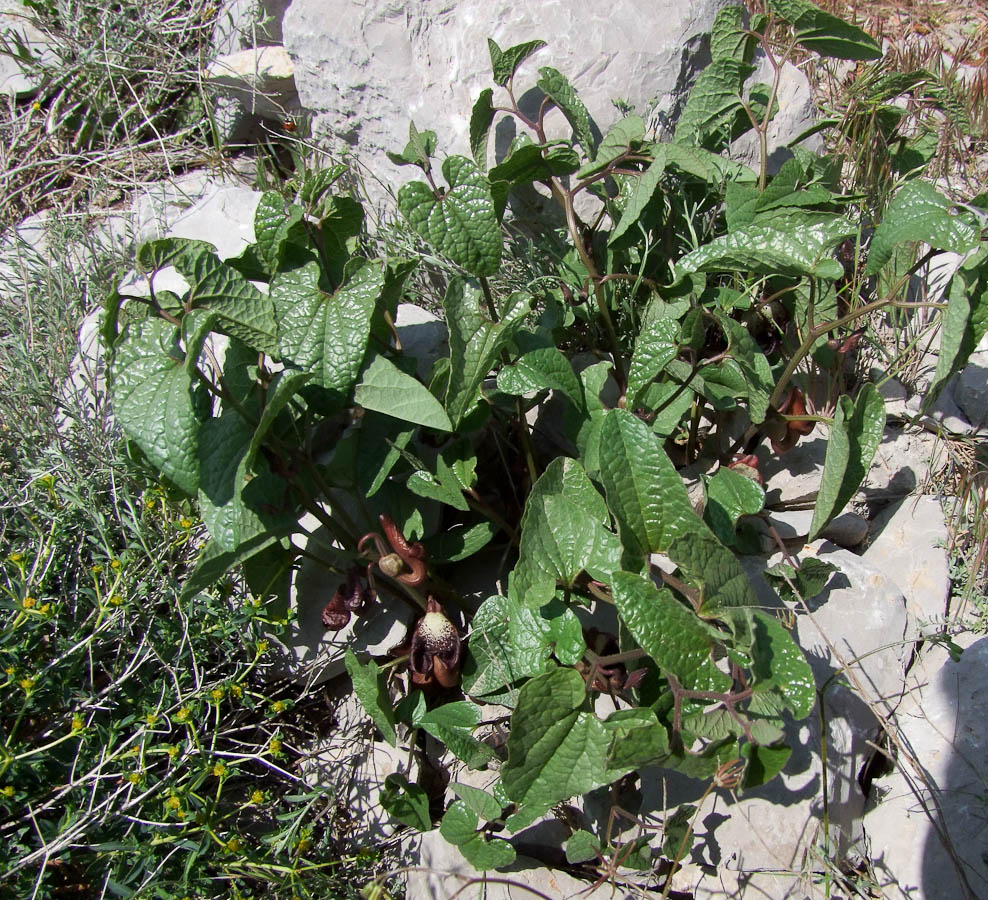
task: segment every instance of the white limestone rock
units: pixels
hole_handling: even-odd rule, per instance
[[[988,425],[988,353],[977,353],[972,355],[964,369],[960,372],[954,388],[954,398],[967,419],[976,428],[983,428]]]
[[[444,321],[429,311],[410,303],[400,303],[396,310],[395,327],[400,340],[403,353],[417,360],[417,372],[420,378],[427,379],[436,360],[449,354],[448,329]]]
[[[251,48],[282,44],[282,20],[291,0],[226,0],[217,13],[213,26],[212,44],[217,56]]]
[[[219,56],[210,63],[206,73],[207,80],[217,95],[236,101],[251,116],[262,118],[279,118],[297,113],[300,109],[294,78],[294,63],[283,46],[266,46],[237,51]]]
[[[943,510],[937,497],[922,495],[903,500],[889,507],[876,517],[871,526],[872,541],[862,558],[890,577],[904,594],[910,615],[920,623],[941,621],[946,613],[951,583],[947,550],[949,535]]]
[[[417,168],[396,169],[384,156],[386,150],[400,151],[406,143],[409,119],[422,131],[430,128],[438,134],[440,153],[470,155],[468,138],[470,111],[481,89],[492,86],[486,39],[490,35],[502,48],[541,37],[550,44],[523,65],[517,80],[520,103],[536,114],[539,100],[528,90],[541,66],[553,66],[574,84],[602,134],[621,116],[611,101],[619,96],[644,114],[651,110],[674,119],[699,66],[709,58],[705,37],[725,0],[657,0],[629,0],[605,6],[563,4],[557,0],[534,4],[513,4],[500,0],[465,0],[439,8],[422,1],[402,3],[373,0],[361,5],[325,0],[294,0],[283,21],[284,45],[296,61],[296,82],[302,105],[313,112],[313,135],[332,136],[358,152],[360,159],[380,184],[369,187],[378,197],[419,174]],[[557,111],[546,120],[552,136],[568,136],[571,130]],[[506,126],[496,127],[494,143],[503,153],[512,136]]]
[[[52,62],[49,37],[36,26],[32,11],[19,0],[1,0],[0,5],[0,46],[8,45],[12,53],[18,53],[18,43],[25,48],[37,62]],[[0,94],[12,94],[17,98],[29,97],[37,91],[39,86],[36,75],[11,56],[0,54]]]
[[[893,774],[873,782],[874,800],[863,821],[873,867],[889,885],[882,896],[929,900],[951,897],[988,897],[988,862],[985,851],[985,770],[988,765],[988,735],[984,727],[988,717],[988,638],[957,637],[958,644],[968,647],[955,663],[941,646],[926,647],[909,674],[910,692],[897,712],[895,722],[899,735],[923,769],[925,780],[918,777],[915,769],[901,758]],[[963,891],[957,870],[936,830],[946,829],[970,889]],[[931,800],[931,790],[940,804],[942,820]],[[925,810],[932,814],[936,828]]]

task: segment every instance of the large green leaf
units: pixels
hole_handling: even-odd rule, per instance
[[[288,205],[281,191],[270,190],[263,194],[255,211],[254,229],[258,252],[269,274],[276,272],[283,258],[285,243],[291,241],[304,241],[305,235],[303,218],[305,213],[302,208],[294,204]]]
[[[821,9],[808,0],[769,0],[769,7],[794,26],[797,42],[807,49],[826,57],[863,61],[879,59],[883,54],[877,41],[859,28]]]
[[[752,647],[754,686],[756,692],[773,691],[782,696],[785,706],[791,710],[798,720],[804,718],[813,710],[816,699],[816,685],[812,670],[803,653],[790,634],[776,617],[757,609],[754,614],[754,642]]]
[[[755,70],[754,66],[737,58],[722,56],[713,60],[701,73],[689,96],[676,128],[675,139],[677,143],[693,143],[717,149],[730,137],[730,129],[742,107],[741,91],[745,81]]]
[[[758,424],[764,422],[769,406],[770,396],[775,386],[770,365],[747,328],[740,323],[722,314],[717,314],[717,320],[729,339],[729,352],[743,374],[747,389],[749,414],[753,423]]]
[[[490,182],[503,181],[512,185],[525,184],[535,181],[547,181],[553,176],[569,175],[579,167],[579,156],[566,141],[554,142],[543,145],[534,144],[526,137],[525,141],[520,143],[516,142],[509,156],[500,164],[489,171]]]
[[[522,295],[513,295],[501,321],[497,323],[491,321],[481,310],[482,291],[479,285],[471,280],[456,278],[451,281],[444,300],[444,307],[450,332],[450,371],[445,407],[455,431],[478,402],[482,383],[500,357],[500,353],[529,309],[527,298]]]
[[[452,425],[442,405],[421,382],[400,370],[395,364],[382,355],[375,355],[365,368],[360,381],[355,387],[354,396],[355,402],[366,409],[373,410],[404,421],[443,431],[452,431]]]
[[[468,654],[463,669],[463,690],[468,695],[513,706],[517,695],[516,684],[523,679],[546,672],[554,666],[550,658],[554,653],[565,665],[573,665],[583,656],[585,649],[580,622],[572,611],[561,602],[553,600],[538,610],[527,609],[517,599],[496,596],[484,601],[473,620],[468,645]]]
[[[541,67],[537,85],[560,109],[572,128],[576,140],[590,159],[595,159],[596,155],[589,112],[566,77],[552,67]]]
[[[755,481],[730,468],[723,467],[707,480],[707,501],[704,513],[704,518],[721,541],[729,546],[733,543],[735,526],[742,515],[756,515],[763,509],[765,500],[765,490]]]
[[[870,247],[866,272],[870,276],[878,273],[892,257],[895,246],[905,242],[924,242],[936,249],[965,253],[977,245],[980,231],[972,217],[951,213],[951,202],[926,181],[910,180],[900,189],[891,202],[881,223],[876,229]]]
[[[508,748],[508,759],[501,771],[502,782],[509,798],[532,813],[544,813],[557,803],[587,792],[607,782],[606,766],[611,737],[604,725],[588,708],[586,683],[575,669],[557,669],[531,679],[521,689],[517,706],[512,716]]]
[[[650,306],[640,331],[635,341],[633,354],[628,373],[628,398],[633,409],[640,404],[643,394],[654,380],[677,354],[680,328],[678,321],[670,317],[663,317],[654,312],[655,307]]]
[[[427,183],[413,182],[405,185],[398,191],[398,207],[416,231],[436,248],[475,276],[494,275],[499,269],[502,251],[502,235],[488,181],[475,163],[466,157],[450,156],[443,162],[442,169],[450,188],[439,196]]]
[[[682,258],[676,265],[677,278],[696,272],[744,271],[759,274],[799,277],[807,275],[834,280],[842,276],[843,268],[830,252],[841,241],[856,234],[858,229],[847,219],[834,215],[817,214],[812,217],[798,217],[793,213],[766,224],[751,225],[728,234],[717,237]]]
[[[983,243],[980,249],[963,263],[951,280],[948,292],[948,307],[943,318],[943,332],[935,376],[927,396],[927,403],[932,402],[952,375],[965,366],[988,329],[988,243]]]
[[[668,590],[656,588],[652,582],[636,574],[625,572],[615,572],[611,583],[613,596],[622,621],[638,643],[664,672],[670,673],[688,690],[711,691],[725,691],[731,688],[731,678],[719,669],[713,659],[714,641],[706,625]]]
[[[683,481],[663,449],[660,441],[639,418],[624,410],[613,409],[604,418],[600,436],[600,479],[606,491],[607,505],[617,520],[622,546],[641,563],[651,552],[666,552],[674,538],[696,527],[705,528],[692,508]]]
[[[710,44],[710,52],[713,59],[729,58],[744,62],[751,62],[750,53],[753,42],[752,38],[746,33],[743,19],[745,10],[740,6],[726,6],[718,12],[711,31]]]
[[[457,847],[470,864],[479,870],[484,870],[507,866],[515,861],[516,853],[512,845],[502,838],[486,838],[484,834],[478,830],[480,823],[477,813],[461,800],[456,800],[447,810],[440,825],[440,832],[445,840]]]
[[[576,404],[582,404],[583,394],[578,376],[574,373],[571,363],[558,348],[548,347],[530,351],[522,356],[514,365],[505,367],[498,375],[498,386],[500,390],[516,396],[548,389],[561,393]]]
[[[417,718],[414,722],[414,726],[423,728],[439,740],[459,759],[471,768],[482,768],[495,757],[494,751],[487,745],[474,738],[472,733],[480,723],[483,717],[481,709],[473,703],[466,701],[455,701],[438,707]]]
[[[620,566],[621,548],[616,536],[610,531],[610,520],[606,505],[578,461],[557,456],[535,483],[529,495],[522,520],[519,560],[511,576],[511,591],[525,607],[539,608],[553,596],[557,583],[571,589],[582,571],[588,571],[596,578],[607,581],[610,571]]]
[[[419,831],[429,831],[433,825],[429,810],[429,796],[423,788],[416,784],[410,784],[404,774],[392,773],[386,777],[380,796],[381,804],[390,815],[406,825]]]
[[[484,173],[487,169],[488,139],[490,128],[496,115],[492,102],[493,90],[488,88],[482,91],[473,107],[470,120],[470,142],[472,155],[480,171]]]
[[[185,367],[177,342],[178,329],[161,319],[155,318],[130,326],[116,350],[110,385],[114,413],[128,437],[136,443],[151,463],[186,494],[195,495],[199,481],[199,462],[198,449],[201,424],[209,409],[208,401],[203,391],[195,386]]]
[[[884,402],[876,387],[868,382],[861,391],[855,403],[847,395],[839,398],[835,419],[830,431],[820,489],[814,509],[809,538],[814,540],[836,515],[840,513],[858,488],[870,467],[882,438],[886,419]]]
[[[644,141],[646,129],[645,122],[640,116],[630,115],[620,120],[612,126],[599,145],[595,159],[580,170],[578,177],[582,179],[601,171],[613,161],[618,159]]]
[[[379,264],[369,264],[358,270],[352,279],[330,295],[320,286],[320,271],[317,264],[311,263],[300,268],[279,274],[271,283],[271,296],[279,316],[281,354],[304,371],[313,373],[313,383],[327,390],[335,403],[341,406],[349,402],[364,360],[376,303],[384,286],[385,272]]]

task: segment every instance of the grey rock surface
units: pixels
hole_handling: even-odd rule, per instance
[[[36,60],[50,61],[49,39],[34,23],[33,13],[19,0],[0,0],[0,47],[8,46],[13,54],[18,52],[18,44],[23,45]],[[0,94],[11,94],[18,98],[32,95],[39,87],[35,76],[10,55],[0,54]]]
[[[883,884],[882,897],[933,900],[948,897],[988,897],[988,860],[985,853],[986,801],[988,794],[983,774],[988,766],[988,737],[983,726],[988,718],[988,638],[966,638],[956,640],[967,648],[957,663],[939,646],[925,648],[909,675],[909,693],[896,713],[896,724],[902,740],[922,769],[922,777],[901,755],[894,773],[874,783],[874,802],[863,820],[870,847],[870,856]],[[957,866],[946,850],[941,835],[945,829],[968,887],[965,892]],[[933,802],[934,796],[940,807],[942,819]]]
[[[394,168],[384,157],[385,150],[402,150],[411,118],[420,131],[431,129],[438,134],[441,153],[469,154],[469,113],[480,90],[492,85],[486,39],[491,36],[502,48],[541,37],[551,43],[523,66],[517,82],[525,92],[542,65],[557,68],[574,84],[602,133],[620,116],[611,101],[619,96],[644,113],[654,110],[666,117],[677,115],[688,86],[708,56],[705,37],[725,0],[657,0],[628,0],[603,6],[565,4],[556,0],[532,4],[511,4],[501,0],[468,0],[440,7],[424,2],[399,3],[374,0],[361,4],[315,0],[294,0],[283,21],[284,44],[296,62],[296,82],[301,103],[313,113],[312,132],[318,137],[330,135],[359,153],[359,159],[381,183],[375,192],[380,197],[385,184],[395,186],[415,176],[418,170]],[[571,133],[560,113],[552,113],[546,121],[553,137]],[[495,142],[503,151],[512,136],[495,123]],[[519,102],[537,112],[537,96],[521,92]]]
[[[941,621],[947,612],[947,603],[951,585],[947,550],[949,535],[944,512],[936,497],[922,495],[900,501],[882,511],[871,523],[872,540],[862,559],[887,575],[903,592],[911,616],[920,623]]]
[[[984,428],[988,423],[988,353],[973,353],[966,367],[960,372],[954,388],[954,398],[968,421],[976,428]]]
[[[299,108],[298,97],[294,81],[294,65],[291,58],[282,46],[266,46],[236,51],[219,56],[210,63],[206,73],[209,84],[219,95],[238,101],[249,114],[259,117],[275,118],[296,113]]]
[[[274,46],[282,43],[282,20],[291,0],[226,0],[217,13],[212,34],[212,44],[216,54],[221,55],[255,47]]]

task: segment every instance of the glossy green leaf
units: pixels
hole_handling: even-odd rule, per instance
[[[578,178],[583,179],[603,170],[608,165],[621,157],[644,141],[646,129],[645,122],[640,116],[630,115],[615,123],[604,137],[597,149],[597,153],[593,162],[586,165],[578,172]]]
[[[743,17],[745,12],[741,6],[726,6],[718,12],[711,31],[710,44],[710,51],[712,59],[730,58],[742,62],[750,62],[749,55],[749,47],[751,40],[745,31]]]
[[[704,518],[720,541],[728,545],[733,544],[735,527],[741,515],[756,515],[764,508],[765,496],[764,489],[755,481],[730,468],[722,467],[706,483],[707,502],[704,512]]]
[[[615,710],[603,723],[611,736],[611,743],[608,753],[607,780],[612,781],[645,766],[659,765],[668,757],[670,752],[668,732],[666,726],[659,723],[653,710],[642,708]]]
[[[964,261],[951,280],[947,293],[948,307],[943,318],[943,331],[937,365],[932,385],[927,394],[926,403],[931,403],[954,374],[964,367],[988,330],[988,244],[983,243],[979,250]]]
[[[729,129],[742,107],[741,91],[745,80],[755,71],[755,67],[739,59],[728,57],[721,57],[714,60],[702,71],[693,88],[677,124],[675,136],[676,143],[693,143],[718,150],[729,135]]]
[[[403,774],[394,773],[386,776],[380,796],[381,805],[391,816],[406,825],[419,831],[429,831],[432,827],[432,821],[429,811],[429,797],[425,790],[417,784],[410,784]]]
[[[398,193],[398,207],[416,231],[437,249],[475,276],[493,275],[499,270],[502,251],[502,234],[487,179],[473,161],[461,156],[449,156],[441,166],[449,188],[439,195],[428,185],[422,182],[412,182],[403,186]]]
[[[812,670],[800,648],[778,618],[760,610],[753,612],[754,620],[754,642],[752,647],[754,686],[756,692],[773,691],[781,696],[786,707],[800,720],[810,714],[816,701],[816,685]]]
[[[857,228],[849,221],[839,216],[819,214],[811,221],[799,225],[793,215],[773,221],[771,225],[752,225],[715,238],[682,258],[676,265],[677,278],[696,272],[744,271],[759,274],[799,277],[809,275],[833,280],[842,276],[843,268],[830,254],[840,241],[857,234]]]
[[[878,42],[861,29],[821,9],[807,0],[770,0],[769,7],[794,26],[796,41],[805,48],[826,57],[863,61],[879,59],[883,54]]]
[[[463,667],[463,690],[468,695],[513,706],[516,689],[511,687],[522,679],[546,672],[554,666],[550,658],[554,653],[565,665],[573,665],[582,657],[586,649],[579,620],[571,610],[559,601],[553,600],[539,609],[528,609],[515,599],[496,596],[485,600],[473,621],[468,643],[468,655]],[[494,695],[506,695],[508,699],[493,700]]]
[[[456,562],[470,557],[487,545],[501,531],[499,526],[487,520],[483,520],[472,525],[454,525],[426,541],[431,560],[438,562]]]
[[[666,166],[666,144],[659,144],[654,147],[652,162],[642,175],[637,178],[619,219],[608,240],[611,245],[636,224],[662,182]]]
[[[541,48],[546,46],[546,42],[542,40],[534,40],[522,43],[503,50],[489,37],[488,44],[492,67],[493,79],[495,83],[503,87],[507,85],[521,63]]]
[[[705,691],[725,691],[731,687],[731,679],[715,665],[713,658],[714,642],[706,626],[668,590],[656,588],[652,582],[632,573],[615,572],[611,583],[613,596],[622,621],[638,643],[664,672],[673,674],[686,689]]]
[[[692,585],[701,592],[700,613],[708,617],[729,608],[755,606],[759,602],[750,581],[734,554],[725,547],[706,527],[702,526],[688,531],[675,538],[670,544],[667,553],[681,568]]]
[[[571,589],[582,571],[586,571],[604,581],[612,570],[619,567],[621,548],[616,536],[609,529],[610,520],[606,505],[578,461],[557,456],[535,483],[528,497],[522,519],[519,559],[511,577],[511,591],[525,607],[539,608],[553,596],[557,583]]]
[[[575,669],[563,668],[532,678],[521,689],[517,706],[512,716],[508,748],[508,759],[501,769],[501,777],[509,799],[534,811],[546,812],[556,804],[577,795],[582,795],[606,782],[605,770],[610,737],[602,722],[591,712],[587,711],[587,689],[582,677]]]
[[[606,491],[607,506],[617,520],[621,543],[626,550],[642,562],[651,552],[665,552],[674,538],[695,527],[703,527],[690,502],[683,481],[666,454],[659,440],[640,419],[625,410],[613,409],[604,418],[600,436],[600,479]]]
[[[758,745],[748,742],[741,747],[741,754],[747,761],[743,783],[745,789],[753,788],[765,784],[777,775],[781,773],[792,754],[792,748],[784,745],[775,747]]]
[[[391,162],[398,166],[415,165],[427,172],[431,169],[430,159],[435,153],[437,142],[437,136],[435,132],[430,130],[419,132],[413,122],[409,122],[409,140],[401,154],[388,151],[387,155]]]
[[[400,370],[395,364],[382,355],[375,355],[364,369],[361,379],[354,389],[354,402],[365,408],[408,422],[443,431],[452,431],[452,425],[442,405],[421,382]]]
[[[552,67],[543,67],[539,69],[540,76],[536,84],[556,105],[566,118],[573,130],[575,138],[589,158],[594,159],[596,155],[589,113],[566,77]]]
[[[255,211],[254,229],[257,248],[269,274],[276,272],[283,257],[283,249],[285,242],[293,239],[305,240],[302,208],[293,204],[288,205],[281,191],[270,190],[262,194]]]
[[[648,314],[635,341],[633,354],[628,373],[628,395],[633,409],[639,405],[645,391],[671,360],[675,358],[678,352],[679,324],[675,319],[652,314]]]
[[[142,323],[129,326],[116,350],[110,387],[114,412],[126,435],[138,445],[148,460],[185,493],[194,495],[198,487],[199,477],[198,447],[201,424],[209,409],[207,398],[191,379],[176,343],[178,328],[160,319],[149,319]]]
[[[266,393],[265,404],[257,425],[253,432],[248,450],[247,465],[252,464],[260,448],[264,438],[291,400],[312,378],[312,373],[289,370],[285,370],[274,375]]]
[[[500,322],[494,323],[481,311],[482,293],[480,286],[472,280],[457,278],[449,284],[444,301],[446,320],[449,326],[450,360],[449,382],[444,404],[455,431],[475,406],[480,396],[481,385],[500,357],[501,350],[509,340],[529,309],[527,297],[515,294]]]
[[[980,233],[975,220],[968,215],[951,213],[952,204],[929,183],[918,179],[906,182],[892,200],[881,223],[876,228],[869,251],[866,274],[874,275],[892,258],[894,247],[905,242],[924,242],[936,249],[965,253],[977,245]]]
[[[554,347],[549,347],[531,351],[521,356],[514,365],[505,367],[498,375],[498,388],[506,393],[517,396],[548,389],[561,393],[578,405],[582,403],[583,395],[579,379],[575,373],[569,360],[560,350]]]
[[[280,326],[280,344],[282,356],[304,371],[313,373],[313,383],[327,390],[335,403],[341,406],[349,402],[364,360],[377,300],[383,289],[385,274],[381,265],[369,264],[358,270],[351,280],[331,295],[320,286],[320,272],[318,264],[310,263],[301,268],[281,273],[272,280],[271,297],[278,313]]]
[[[440,825],[440,832],[445,840],[457,847],[470,864],[478,870],[486,870],[507,866],[514,862],[516,855],[514,848],[502,838],[487,838],[478,830],[480,823],[477,813],[461,800],[456,800],[447,810]]]
[[[570,836],[565,845],[566,859],[571,865],[598,859],[601,848],[600,840],[590,832],[583,830],[577,830]]]
[[[800,563],[798,569],[785,562],[781,562],[765,571],[764,577],[786,603],[796,602],[799,598],[807,602],[813,599],[823,590],[833,573],[839,571],[838,567],[832,563],[813,556],[806,556]]]
[[[886,418],[884,402],[876,387],[870,383],[864,386],[855,402],[845,395],[839,398],[834,423],[830,431],[821,483],[812,518],[809,539],[814,540],[836,515],[841,512],[860,485],[870,467],[883,435]]]
[[[493,92],[491,88],[482,90],[472,109],[469,127],[469,136],[472,156],[481,172],[487,172],[487,160],[489,132],[495,116],[495,112],[492,102]]]
[[[385,677],[375,662],[369,661],[365,664],[360,663],[352,649],[347,648],[345,656],[345,664],[353,685],[354,691],[364,709],[371,718],[386,740],[393,746],[397,746],[397,738],[395,727],[394,710],[387,693]]]

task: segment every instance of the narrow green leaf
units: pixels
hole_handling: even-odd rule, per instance
[[[575,138],[589,158],[594,159],[596,155],[589,113],[570,83],[563,74],[551,67],[541,67],[537,85],[558,107],[573,129]]]
[[[706,626],[667,589],[659,589],[651,582],[634,573],[616,572],[612,578],[612,592],[622,621],[638,643],[664,672],[672,673],[687,690],[724,691],[731,687],[731,678],[717,668],[713,658],[714,642]]]
[[[521,688],[517,706],[512,716],[508,748],[508,759],[501,769],[502,782],[511,800],[532,810],[547,811],[555,804],[586,793],[604,783],[610,736],[601,721],[591,712],[586,711],[587,691],[583,678],[576,670],[567,668],[555,670],[531,679]]]
[[[593,162],[588,164],[581,169],[577,177],[581,179],[588,177],[601,171],[612,162],[625,154],[644,141],[646,129],[645,122],[640,116],[630,115],[616,122],[604,137],[597,149],[597,153]]]
[[[842,276],[843,268],[830,254],[840,241],[857,234],[857,229],[848,219],[834,215],[818,214],[810,220],[798,220],[794,214],[775,220],[770,224],[752,225],[715,238],[682,258],[676,265],[677,278],[696,272],[744,271],[759,274],[799,277],[808,275],[833,280]]]
[[[870,383],[864,386],[854,404],[847,396],[840,396],[834,423],[831,428],[820,486],[811,524],[809,539],[814,540],[833,518],[841,512],[860,485],[870,467],[882,438],[886,419],[884,402],[876,387]]]
[[[443,705],[428,712],[415,722],[416,727],[423,728],[443,743],[459,759],[469,767],[474,769],[483,767],[495,757],[494,751],[488,746],[472,736],[472,732],[479,724],[483,716],[479,707],[469,701],[455,701]]]
[[[180,599],[184,601],[209,588],[236,566],[253,555],[259,553],[276,541],[278,537],[272,533],[262,533],[253,537],[250,541],[242,543],[233,551],[225,551],[214,541],[210,541],[203,547],[192,571],[183,583]]]
[[[638,408],[646,390],[665,367],[678,354],[679,323],[675,319],[648,313],[635,341],[633,354],[628,373],[628,392],[632,408]]]
[[[892,257],[894,247],[905,242],[924,242],[936,249],[965,253],[977,245],[980,233],[975,221],[967,216],[951,213],[952,204],[929,183],[921,180],[912,180],[905,183],[890,203],[884,218],[875,231],[869,251],[866,274],[871,275],[878,273]]]
[[[970,356],[988,331],[988,243],[982,243],[980,249],[966,260],[962,264],[951,280],[947,293],[948,307],[943,318],[943,332],[937,366],[932,384],[927,394],[926,404],[932,402],[952,376],[966,365]]]
[[[473,161],[461,156],[450,156],[442,164],[443,173],[450,188],[440,196],[428,185],[422,182],[413,182],[405,185],[398,191],[398,207],[416,231],[437,249],[475,276],[493,275],[499,270],[502,251],[502,235],[488,181]]]
[[[487,172],[487,159],[489,132],[495,116],[495,111],[492,104],[493,90],[488,88],[482,91],[472,109],[469,128],[469,136],[472,156],[481,172]]]
[[[764,576],[784,601],[791,604],[801,598],[808,603],[823,590],[833,573],[839,571],[837,565],[812,556],[808,556],[800,562],[798,569],[787,563],[781,562],[765,571]]]
[[[635,182],[631,195],[625,205],[617,224],[611,233],[608,243],[612,244],[625,234],[639,219],[661,183],[666,167],[666,144],[657,144],[654,149],[654,157],[648,168]]]
[[[538,39],[522,43],[503,50],[489,37],[488,43],[492,67],[493,79],[500,86],[506,86],[522,62],[541,48],[546,46],[546,42]]]
[[[394,710],[387,693],[384,676],[375,662],[370,661],[365,665],[361,664],[352,649],[347,648],[345,656],[345,664],[352,681],[354,690],[361,704],[391,746],[397,746],[397,738],[395,727]]]
[[[114,412],[126,435],[138,445],[149,461],[186,494],[195,495],[199,482],[198,446],[201,424],[208,413],[208,400],[201,390],[197,389],[185,368],[177,343],[178,329],[161,319],[154,318],[129,326],[117,348],[110,385]]]
[[[421,382],[403,372],[387,358],[376,354],[364,369],[361,380],[355,387],[354,396],[355,402],[365,408],[408,422],[443,431],[452,431],[452,425],[442,405]]]
[[[492,322],[481,310],[482,291],[479,285],[471,280],[456,278],[449,283],[444,301],[444,307],[450,331],[450,377],[444,405],[455,430],[459,427],[478,401],[482,384],[500,357],[500,352],[528,311],[528,299],[521,295],[513,295],[514,299],[499,323]]]

